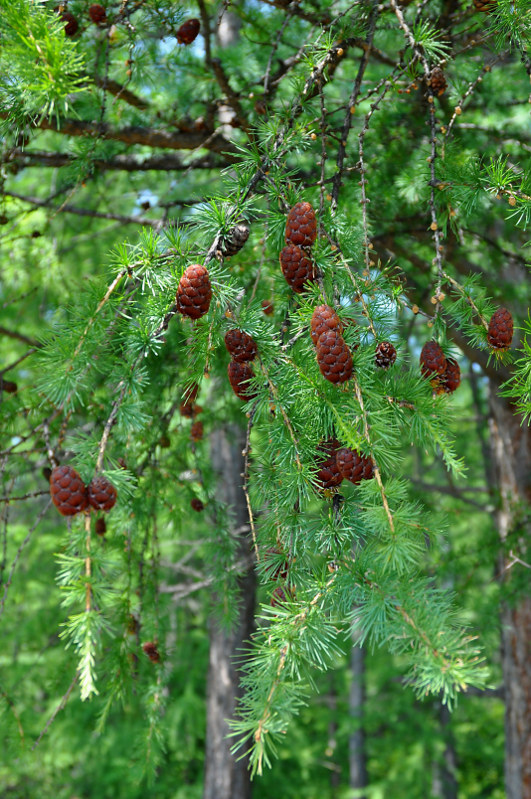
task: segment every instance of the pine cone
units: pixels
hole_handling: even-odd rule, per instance
[[[239,362],[244,362],[253,360],[257,354],[257,346],[255,341],[246,333],[237,329],[231,329],[226,334],[224,338],[226,347],[233,360]]]
[[[339,333],[342,333],[342,326],[339,318],[334,309],[327,305],[321,305],[316,307],[312,315],[310,332],[313,343],[316,347],[318,339],[321,334],[330,330],[335,330]]]
[[[496,0],[473,0],[474,4],[476,10],[480,12],[489,13],[495,8],[496,4]]]
[[[196,421],[191,425],[190,438],[194,441],[198,441],[202,439],[204,434],[204,427],[202,421]]]
[[[67,516],[74,515],[86,509],[88,505],[88,494],[87,489],[78,472],[67,464],[53,469],[50,478],[50,490],[52,501],[62,515]]]
[[[144,652],[153,663],[160,663],[160,654],[156,643],[149,641],[142,644],[142,648]]]
[[[330,330],[321,334],[318,339],[316,349],[317,359],[321,373],[326,379],[335,384],[346,382],[352,376],[353,370],[353,365],[351,353],[341,335],[335,330]]]
[[[387,369],[395,363],[397,355],[396,350],[392,343],[385,341],[378,344],[375,353],[375,364],[377,368]]]
[[[93,23],[98,25],[103,24],[106,20],[106,10],[101,4],[95,3],[90,6],[88,12],[89,16]]]
[[[18,384],[13,381],[5,380],[0,374],[0,390],[5,392],[15,394],[18,390]]]
[[[509,349],[513,335],[513,321],[511,313],[505,307],[500,307],[492,316],[489,322],[487,336],[488,343],[494,350],[504,351]]]
[[[190,502],[190,504],[193,510],[197,512],[202,512],[204,509],[204,503],[198,498],[194,497]]]
[[[198,413],[195,403],[199,390],[199,384],[195,383],[185,392],[185,399],[180,405],[180,414],[185,417],[191,418]]]
[[[316,476],[316,479],[322,489],[329,489],[338,486],[342,482],[343,478],[337,463],[337,451],[339,447],[339,442],[334,438],[321,442],[317,448],[318,451],[323,453],[323,458],[318,461],[317,465],[319,469]]]
[[[231,386],[235,394],[241,399],[245,401],[255,398],[256,394],[247,382],[255,376],[252,367],[245,363],[241,363],[231,360],[228,366],[228,375]]]
[[[282,603],[286,603],[288,600],[289,593],[284,587],[278,586],[274,590],[270,602],[271,606],[274,607]]]
[[[114,486],[109,482],[105,476],[101,475],[97,475],[93,479],[88,488],[88,496],[90,505],[97,510],[109,511],[115,505],[117,498],[117,492]]]
[[[443,94],[447,87],[447,82],[443,70],[439,67],[434,67],[431,72],[430,80],[429,81],[429,85],[433,93],[440,97]]]
[[[78,32],[79,24],[75,16],[71,13],[67,11],[63,11],[60,15],[61,20],[66,23],[64,28],[65,36],[72,37]]]
[[[199,33],[200,29],[200,21],[196,18],[192,18],[186,21],[178,28],[176,35],[177,41],[181,44],[188,45],[193,42]]]
[[[293,290],[297,293],[301,293],[304,289],[307,282],[311,282],[315,280],[315,272],[314,265],[301,248],[293,244],[289,244],[282,249],[279,257],[280,263],[284,277]]]
[[[439,344],[436,341],[432,340],[425,343],[421,352],[420,359],[421,371],[424,377],[431,378],[439,376],[444,374],[447,365],[445,356]]]
[[[357,485],[364,479],[369,479],[373,477],[373,460],[369,457],[365,457],[358,452],[349,448],[342,448],[337,451],[337,464],[342,477]]]
[[[317,235],[317,222],[315,212],[313,208],[309,202],[299,202],[294,205],[290,211],[287,219],[285,236],[286,242],[299,246],[308,247],[312,245],[316,239]]]
[[[250,232],[249,226],[245,222],[240,222],[233,227],[227,236],[223,241],[222,246],[222,253],[226,258],[234,255],[240,251],[248,239]]]
[[[442,387],[446,393],[452,393],[457,389],[460,384],[461,380],[460,368],[458,362],[452,358],[448,358],[446,369],[442,378]]]
[[[176,300],[178,310],[180,313],[193,319],[197,319],[207,313],[211,302],[212,293],[209,274],[206,268],[201,265],[196,264],[187,267],[182,276],[178,287]]]
[[[263,300],[261,303],[262,310],[265,315],[272,315],[274,312],[274,306],[272,302],[268,300]]]
[[[96,534],[100,536],[104,536],[107,528],[106,527],[106,523],[105,518],[101,517],[96,520],[95,529]]]

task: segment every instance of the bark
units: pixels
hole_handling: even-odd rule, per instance
[[[351,665],[352,679],[349,698],[349,709],[355,728],[349,737],[349,757],[350,787],[358,790],[367,788],[367,775],[365,741],[365,735],[363,727],[363,719],[365,699],[365,652],[361,647],[354,645],[351,652]],[[366,795],[362,794],[358,799],[366,799]]]
[[[522,578],[522,569],[526,569],[525,546],[530,530],[529,504],[531,500],[531,427],[521,424],[521,418],[515,414],[513,407],[493,392],[490,399],[491,413],[490,426],[493,457],[500,494],[500,503],[497,518],[502,545],[500,568],[507,599],[501,611],[502,637],[502,662],[505,692],[505,776],[507,799],[531,799],[531,599],[527,590],[521,588],[528,580]]]
[[[251,636],[253,628],[255,597],[255,577],[254,568],[251,564],[239,583],[239,606],[237,622],[231,630],[222,629],[214,620],[210,626],[210,650],[207,695],[207,735],[203,799],[251,799],[251,784],[247,758],[237,759],[230,751],[233,741],[227,737],[229,730],[227,720],[233,718],[237,700],[241,693],[239,672],[237,663]],[[218,500],[226,505],[229,510],[233,533],[239,537],[238,560],[245,560],[252,564],[252,553],[245,496],[241,487],[244,468],[242,452],[245,445],[244,432],[237,428],[232,427],[215,431],[211,437],[211,453],[212,465],[218,476]]]

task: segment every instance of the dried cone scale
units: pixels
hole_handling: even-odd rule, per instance
[[[176,297],[178,312],[193,319],[197,319],[207,313],[209,309],[212,295],[210,280],[208,270],[202,265],[195,264],[186,268],[179,283]]]
[[[309,247],[313,244],[317,237],[317,222],[315,212],[313,208],[309,202],[297,202],[291,209],[288,214],[285,236],[286,242],[302,247]]]
[[[337,451],[339,447],[339,443],[337,439],[333,438],[322,442],[317,448],[323,457],[318,461],[317,465],[319,468],[316,477],[316,479],[322,489],[329,489],[338,486],[343,481],[343,476],[340,471],[337,462]]]
[[[245,401],[252,399],[255,395],[253,389],[248,385],[248,381],[254,377],[253,368],[246,363],[241,363],[231,360],[228,366],[228,375],[231,386],[235,394],[241,399]]]
[[[115,505],[117,498],[117,492],[115,487],[109,482],[105,476],[101,475],[97,475],[89,485],[88,492],[89,503],[94,509],[108,511]]]
[[[326,379],[335,384],[348,381],[352,375],[353,371],[353,363],[351,354],[349,349],[342,337],[336,330],[330,330],[321,334],[318,339],[316,349],[317,361],[322,375]]]
[[[281,268],[284,276],[287,282],[296,293],[301,293],[304,289],[307,283],[315,280],[315,270],[313,262],[309,259],[301,248],[293,244],[288,244],[282,250],[279,257]]]
[[[348,448],[342,448],[337,451],[337,464],[342,477],[348,480],[354,484],[358,484],[364,479],[369,479],[373,477],[373,463],[371,458],[365,457],[355,450]]]
[[[487,336],[488,342],[491,348],[500,351],[508,350],[511,344],[513,335],[513,321],[511,313],[505,308],[501,307],[493,314],[489,322]]]
[[[316,307],[312,315],[310,330],[312,341],[316,347],[318,339],[321,334],[330,330],[335,330],[340,333],[342,332],[342,326],[339,318],[334,309],[327,305],[321,305]]]
[[[181,44],[188,45],[193,42],[199,33],[200,29],[200,21],[196,18],[192,18],[186,21],[178,28],[176,35],[177,41]]]
[[[375,353],[375,366],[382,369],[387,369],[395,363],[397,355],[396,350],[392,343],[385,341],[378,344]]]
[[[87,489],[81,477],[77,471],[68,465],[63,465],[53,469],[50,478],[50,488],[51,498],[53,503],[61,514],[65,516],[72,516],[84,510],[88,507],[88,496]]]
[[[231,329],[226,334],[224,338],[226,348],[234,361],[241,362],[251,361],[257,356],[257,347],[256,343],[251,336],[240,330],[236,329]]]

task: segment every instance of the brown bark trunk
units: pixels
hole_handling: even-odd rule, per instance
[[[352,680],[350,688],[349,703],[350,716],[356,726],[349,738],[349,756],[350,788],[361,790],[367,788],[367,776],[365,742],[365,735],[363,725],[363,721],[365,698],[365,652],[361,647],[354,645],[351,652],[351,664]],[[365,794],[360,794],[360,799],[365,799]]]
[[[242,453],[245,443],[244,432],[236,428],[216,430],[211,437],[211,452],[212,464],[218,476],[218,500],[227,506],[234,535],[239,535],[238,560],[245,560],[251,564],[239,582],[239,605],[237,622],[231,630],[222,629],[214,620],[210,626],[210,651],[207,696],[207,735],[203,799],[251,799],[251,784],[247,758],[239,759],[230,752],[233,740],[228,738],[229,729],[227,720],[233,718],[237,700],[241,693],[239,670],[236,665],[252,633],[255,601],[255,575],[252,562],[247,511],[242,485],[244,465]]]
[[[521,588],[527,583],[522,578],[522,569],[527,570],[525,550],[530,530],[529,504],[531,500],[531,427],[521,424],[521,418],[515,414],[513,406],[492,392],[490,400],[491,412],[490,426],[493,455],[500,495],[500,503],[497,518],[502,545],[500,569],[507,599],[501,611],[502,639],[502,663],[505,691],[505,776],[507,799],[531,799],[531,599],[527,590]]]

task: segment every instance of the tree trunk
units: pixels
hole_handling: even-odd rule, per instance
[[[349,712],[355,728],[349,737],[349,757],[350,787],[358,790],[367,788],[367,776],[365,742],[365,736],[363,726],[363,721],[365,697],[365,653],[362,647],[354,645],[351,652],[351,665],[352,679],[349,698]],[[366,799],[365,795],[360,795],[360,799]]]
[[[239,671],[235,663],[242,657],[242,652],[250,638],[253,627],[256,579],[252,562],[247,511],[241,476],[244,470],[242,451],[245,445],[245,435],[238,427],[214,431],[211,436],[211,449],[212,465],[218,476],[218,500],[227,506],[233,534],[239,537],[238,560],[245,560],[250,564],[244,575],[239,581],[239,601],[237,622],[231,630],[222,629],[212,620],[210,627],[210,651],[207,696],[207,735],[203,799],[251,799],[251,784],[247,758],[238,759],[229,751],[234,740],[227,738],[229,731],[227,720],[233,718],[236,702],[241,693]]]
[[[502,639],[502,663],[505,691],[505,776],[507,799],[531,799],[531,599],[525,585],[530,579],[522,579],[522,571],[529,568],[526,564],[525,544],[530,532],[529,504],[531,500],[531,427],[521,424],[521,418],[515,414],[513,406],[492,392],[490,399],[491,413],[490,424],[493,455],[500,495],[500,503],[497,518],[502,545],[500,568],[507,596],[512,589],[513,595],[505,603],[501,611]]]
[[[458,795],[457,770],[457,758],[450,724],[451,716],[447,706],[439,702],[437,708],[440,724],[440,728],[445,740],[445,748],[442,759],[443,760],[435,762],[433,767],[432,796],[441,799],[457,799]]]

